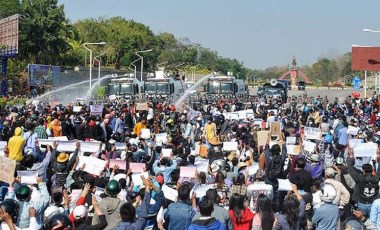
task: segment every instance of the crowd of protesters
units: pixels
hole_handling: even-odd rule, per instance
[[[247,104],[236,99],[216,101],[212,103],[185,105],[178,108],[173,104],[147,102],[147,108],[138,111],[135,104],[111,102],[104,104],[102,114],[91,113],[90,105],[81,105],[80,110],[73,111],[74,105],[64,105],[51,106],[42,102],[26,105],[21,108],[3,107],[0,118],[1,140],[7,143],[3,152],[4,156],[16,162],[15,176],[9,181],[0,181],[0,209],[1,229],[55,229],[166,229],[170,230],[199,229],[261,230],[278,229],[298,230],[303,229],[331,230],[336,229],[380,229],[380,206],[379,191],[380,169],[377,157],[355,157],[354,149],[349,146],[350,139],[361,139],[363,143],[380,143],[380,101],[375,93],[371,98],[357,98],[350,96],[329,101],[326,97],[289,97],[286,104],[269,100],[263,101],[253,98]],[[79,156],[91,156],[107,161],[114,159],[125,161],[126,170],[107,166],[97,176],[84,171],[86,164],[79,165]],[[66,136],[68,140],[77,140],[74,152],[58,152],[59,140],[42,148],[38,140]],[[197,161],[209,160],[207,171],[196,171],[194,177],[181,177],[180,167],[197,167]],[[135,172],[129,168],[130,163],[145,163],[144,171],[149,173],[149,177],[141,176],[142,185],[134,185],[132,177]],[[269,130],[272,122],[281,122],[281,135],[273,136],[270,131],[263,146],[257,145],[262,130]],[[38,172],[36,184],[23,184],[17,172],[24,170]],[[253,109],[254,118],[230,119],[229,112]],[[99,150],[95,152],[82,152],[80,141],[100,143]],[[321,138],[309,140],[304,134],[305,127],[320,128]],[[287,137],[295,137],[295,145],[302,146],[297,154],[288,152],[286,143]],[[236,150],[225,151],[222,145],[226,142],[237,142]],[[307,151],[302,148],[305,141],[316,143],[315,151]],[[287,191],[281,190],[279,181],[290,180],[291,188]],[[176,191],[178,197],[170,197],[162,188],[169,188]],[[204,196],[198,197],[194,191],[208,187]],[[155,135],[167,133],[166,140],[157,140]],[[150,137],[143,137],[142,130],[150,129]],[[349,126],[358,128],[356,134],[348,131]],[[200,146],[206,146],[206,153],[199,154]],[[163,154],[163,149],[171,149],[170,156]],[[73,191],[78,189],[82,192],[75,198]]]

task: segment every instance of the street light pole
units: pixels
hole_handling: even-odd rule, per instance
[[[143,56],[142,56],[137,53],[143,53],[152,51],[152,49],[148,49],[150,50],[137,51],[135,54],[139,57],[140,57],[141,61],[141,70],[140,77],[140,81],[142,81],[143,73]]]
[[[102,56],[107,52],[105,51],[103,52],[99,55],[95,57],[95,60],[98,61],[98,80],[97,85],[100,86],[100,78],[101,62],[101,56]]]
[[[134,66],[134,78],[138,77],[136,76],[137,74],[137,69],[135,68],[137,68],[135,64],[133,64],[141,59],[142,58],[139,58],[137,59],[130,64],[133,66]]]
[[[90,52],[90,68],[89,79],[90,77],[89,81],[90,99],[92,95],[91,96],[92,80],[92,64],[93,66],[92,59],[92,50],[87,47],[86,45],[104,45],[107,43],[103,42],[100,42],[96,43],[85,43],[84,42],[83,47]]]

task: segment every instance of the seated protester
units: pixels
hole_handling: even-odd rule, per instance
[[[177,185],[180,178],[180,170],[178,169],[174,169],[170,174],[170,179],[171,180],[167,181],[164,179],[166,185],[173,189],[177,190]],[[159,173],[155,174],[157,175],[161,174]]]
[[[237,193],[241,195],[246,195],[247,189],[245,175],[243,173],[239,173],[233,180],[233,184],[231,188],[231,194]]]
[[[193,197],[191,199],[191,204],[189,199],[191,188],[188,183],[184,183],[179,186],[178,191],[178,201],[169,205],[166,212],[164,215],[165,226],[166,225],[168,226],[164,229],[173,230],[183,230],[187,229],[191,225],[192,219],[195,214],[196,205],[195,201],[195,193],[193,193]]]
[[[320,198],[323,202],[319,208],[315,210],[314,214],[312,218],[312,222],[315,227],[316,230],[329,229],[330,230],[339,229],[336,227],[340,224],[339,219],[339,207],[335,204],[333,204],[334,201],[336,197],[337,193],[333,185],[328,183],[325,183],[321,190]]]
[[[206,193],[206,197],[211,201],[213,202],[213,210],[210,217],[214,217],[217,221],[218,220],[225,225],[225,229],[232,230],[233,228],[232,223],[227,210],[225,208],[221,207],[218,205],[220,197],[219,196],[216,190],[217,189],[208,189]],[[203,217],[202,213],[197,212],[193,218],[193,222]]]
[[[247,187],[247,192],[246,196],[250,202],[250,206],[251,210],[256,210],[257,199],[260,194],[266,195],[272,202],[273,198],[273,186],[265,183],[265,171],[261,169],[259,169],[254,176],[254,182]]]
[[[48,206],[50,199],[49,193],[47,189],[46,184],[41,178],[37,178],[38,189],[34,189],[27,185],[22,184],[14,186],[14,182],[10,183],[8,192],[5,197],[5,199],[13,199],[19,202],[21,208],[19,211],[19,215],[15,224],[19,228],[27,228],[30,224],[30,219],[29,208],[33,207],[36,211],[36,215],[35,215],[38,225],[37,227],[38,229],[42,227],[42,214],[44,209]],[[40,195],[38,199],[32,199],[32,193],[38,193],[39,191]]]
[[[357,202],[358,208],[363,214],[365,217],[369,216],[372,204],[379,195],[379,191],[380,171],[380,166],[377,170],[376,175],[372,175],[373,169],[371,164],[362,164],[362,173],[358,172],[354,167],[354,155],[353,151],[350,147],[348,151],[350,157],[347,159],[348,169],[349,174],[350,174],[355,182],[355,187],[353,197],[356,202]],[[379,157],[377,160],[379,164]]]
[[[155,174],[162,172],[160,173],[162,173],[164,177],[164,181],[168,182],[169,180],[169,176],[172,171],[177,168],[177,162],[175,161],[171,161],[171,159],[166,157],[161,157],[161,159],[156,161],[153,165],[153,170]]]
[[[312,176],[310,172],[305,170],[304,167],[305,169],[306,162],[304,158],[298,158],[296,161],[294,171],[291,173],[289,173],[289,179],[291,183],[295,183],[293,179],[297,176],[302,178],[304,182],[304,186],[301,188],[300,189],[304,190],[306,192],[311,192],[311,188],[313,180]]]
[[[218,220],[214,217],[212,217],[212,214],[214,210],[214,203],[210,200],[208,199],[207,195],[202,198],[202,199],[199,204],[199,208],[201,216],[199,219],[195,219],[189,227],[188,229],[190,230],[205,229],[224,230],[227,228],[226,227],[222,222]]]
[[[80,205],[75,207],[73,211],[74,223],[75,229],[78,230],[82,229],[95,230],[100,230],[104,229],[107,225],[106,217],[105,216],[100,209],[95,196],[92,196],[92,205],[94,209],[94,213],[98,216],[99,220],[99,224],[95,225],[89,225],[86,221],[87,216],[88,214],[88,210],[86,206]]]
[[[52,153],[53,157],[52,163],[52,167],[56,175],[57,185],[64,185],[71,169],[75,163],[76,159],[77,158],[80,146],[80,142],[76,142],[76,148],[73,155],[69,161],[70,155],[66,153],[58,153],[56,149],[58,145],[55,141],[53,144],[53,149]]]
[[[121,220],[120,212],[119,211],[121,207],[125,202],[119,199],[117,196],[121,190],[119,184],[116,180],[112,180],[107,183],[106,189],[106,193],[107,197],[103,198],[101,202],[100,201],[99,206],[102,212],[106,214],[106,219],[108,224],[106,228],[104,229],[112,229],[116,227],[118,222]],[[100,221],[97,214],[95,213],[93,218],[92,221],[92,225],[96,225],[100,223]]]
[[[217,189],[219,195],[221,199],[219,205],[223,207],[228,207],[230,194],[230,190],[227,184],[226,183],[224,174],[220,171],[218,171],[215,177],[215,179],[214,188]]]
[[[273,211],[271,201],[266,195],[262,194],[261,193],[258,197],[257,202],[257,206],[255,211],[255,215],[253,219],[252,230],[272,230],[274,223],[276,217],[274,212]]]
[[[304,229],[305,215],[305,202],[300,194],[296,185],[292,184],[292,187],[294,195],[291,195],[287,197],[286,198],[283,205],[281,213],[277,215],[277,220],[273,229],[274,230],[288,229],[292,229],[299,230]]]
[[[255,214],[247,207],[244,204],[245,196],[236,193],[231,196],[231,197],[229,205],[229,210],[228,212],[230,217],[233,224],[233,229],[236,230],[240,230],[251,229],[252,227],[252,222]]]
[[[114,229],[118,230],[133,229],[139,230],[140,229],[144,229],[145,224],[148,216],[148,209],[150,202],[151,197],[150,194],[150,182],[144,177],[142,177],[143,183],[145,187],[145,192],[144,197],[141,204],[141,210],[136,220],[136,210],[132,203],[124,203],[120,208],[120,212],[121,220]]]
[[[0,226],[2,230],[12,230],[19,229],[15,224],[17,221],[18,216],[20,207],[19,203],[15,200],[10,199],[6,199],[0,203],[0,216],[1,224]],[[35,215],[36,215],[36,211],[34,208],[30,207],[28,211],[29,211],[30,222],[29,227],[23,229],[33,230],[37,230],[39,229],[37,221]]]

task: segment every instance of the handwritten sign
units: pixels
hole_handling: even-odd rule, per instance
[[[136,103],[136,111],[147,111],[148,109],[148,104],[146,103]]]
[[[132,172],[135,173],[142,173],[144,172],[145,164],[143,163],[134,163],[130,162],[129,165],[129,170],[130,168]]]
[[[0,156],[0,181],[7,182],[5,183],[10,183],[14,176],[16,165],[16,161],[3,156]]]
[[[268,139],[268,135],[270,131],[259,131],[257,132],[258,142],[258,146],[265,146],[267,142]]]
[[[270,125],[270,131],[272,136],[280,136],[281,134],[281,123],[279,122],[271,122]]]
[[[223,142],[223,150],[226,151],[236,151],[238,147],[238,143],[236,142]]]
[[[113,159],[110,159],[109,166],[109,168],[114,168],[117,164],[119,167],[119,169],[125,170],[126,168],[126,161]]]
[[[293,155],[298,155],[300,151],[300,145],[286,145],[287,151],[288,154]]]
[[[151,134],[150,131],[150,129],[141,129],[141,132],[140,137],[145,139],[149,139]]]
[[[305,127],[304,129],[305,137],[308,139],[312,139],[316,140],[321,138],[321,130],[318,128],[309,127]]]
[[[304,150],[310,152],[310,153],[314,153],[316,145],[317,144],[309,141],[305,141],[303,142],[304,146]]]
[[[196,172],[197,168],[195,167],[180,167],[180,177],[191,178],[195,178],[196,176]]]
[[[103,105],[91,105],[90,107],[90,111],[92,115],[102,115],[103,111]]]
[[[17,171],[18,176],[21,177],[21,183],[24,184],[37,184],[38,171]]]
[[[376,143],[360,143],[356,145],[355,144],[354,151],[354,157],[376,157],[377,155],[378,144]]]

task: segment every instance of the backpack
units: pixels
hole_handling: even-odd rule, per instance
[[[283,169],[282,160],[281,156],[273,156],[271,160],[270,165],[268,171],[268,177],[271,179],[279,178],[281,176]]]

